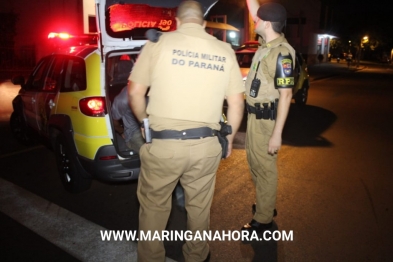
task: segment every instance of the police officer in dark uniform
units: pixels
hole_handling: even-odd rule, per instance
[[[185,207],[187,211],[187,229],[194,233],[209,230],[210,211],[214,190],[216,172],[221,158],[222,149],[217,137],[224,98],[228,101],[228,124],[232,126],[233,132],[227,137],[229,142],[227,158],[231,152],[233,138],[241,122],[244,106],[244,89],[239,67],[234,52],[229,44],[220,41],[205,32],[204,26],[203,13],[200,3],[193,1],[183,1],[178,8],[176,16],[177,31],[162,33],[157,42],[147,41],[130,75],[129,97],[132,110],[140,122],[148,116],[152,137],[152,143],[145,144],[140,148],[141,166],[137,192],[140,204],[139,223],[139,231],[149,231],[153,234],[157,231],[160,235],[166,226],[171,209],[171,195],[179,180],[185,193]],[[138,261],[165,261],[165,251],[162,240],[138,241]],[[209,247],[206,241],[192,239],[184,244],[183,253],[186,261],[204,261],[209,253]],[[146,109],[144,96],[149,86],[149,102]]]
[[[295,51],[288,43],[281,31],[286,21],[286,10],[280,3],[267,3],[260,6],[257,0],[247,0],[249,11],[255,22],[255,31],[263,40],[254,57],[246,82],[246,107],[248,111],[248,116],[246,140],[246,152],[251,176],[256,188],[256,202],[253,207],[254,211],[253,219],[241,228],[250,233],[254,231],[258,233],[271,229],[275,209],[277,185],[277,152],[281,148],[283,127],[287,117],[292,97],[292,90],[294,82]]]

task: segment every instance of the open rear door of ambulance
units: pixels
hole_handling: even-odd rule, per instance
[[[104,55],[110,51],[121,49],[130,49],[143,46],[146,41],[145,33],[149,29],[154,29],[165,32],[175,30],[176,26],[175,18],[177,7],[183,0],[124,0],[120,1],[116,0],[95,0],[96,6],[96,18],[99,37],[99,47],[104,61]],[[218,0],[199,0],[204,10],[205,16]]]

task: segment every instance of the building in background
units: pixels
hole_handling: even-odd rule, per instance
[[[86,34],[94,33],[97,32],[95,8],[95,1],[93,0],[83,0],[83,32]]]
[[[324,61],[326,61],[328,57],[330,45],[330,40],[335,37],[331,35],[325,30],[329,27],[331,15],[330,9],[320,1],[312,0],[299,0],[295,1],[289,0],[283,0],[275,2],[280,2],[287,10],[287,23],[284,29],[284,33],[288,41],[298,52],[302,54],[309,64],[316,63],[318,54],[322,54],[324,57]],[[245,28],[244,26],[245,39],[250,40],[255,40],[254,28],[254,24],[247,13],[244,20]],[[260,1],[261,4],[272,1]]]

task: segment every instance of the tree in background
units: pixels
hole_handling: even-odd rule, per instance
[[[362,0],[348,0],[344,1],[340,0],[321,0],[332,9],[332,17],[331,28],[328,29],[330,33],[341,38],[341,43],[346,53],[350,49],[356,52],[360,50],[362,59],[369,60],[379,60],[379,57],[385,53],[389,54],[393,46],[393,32],[391,29],[391,15],[393,12],[393,7],[390,1],[386,0],[381,0],[374,4],[371,4],[370,1]],[[369,41],[360,48],[360,41],[364,36],[368,36]],[[348,45],[349,41],[351,41],[351,45]]]

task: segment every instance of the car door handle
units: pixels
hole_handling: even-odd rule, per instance
[[[50,109],[52,109],[55,105],[55,104],[51,98],[48,103]]]
[[[32,103],[35,103],[36,101],[34,97],[31,98]]]

